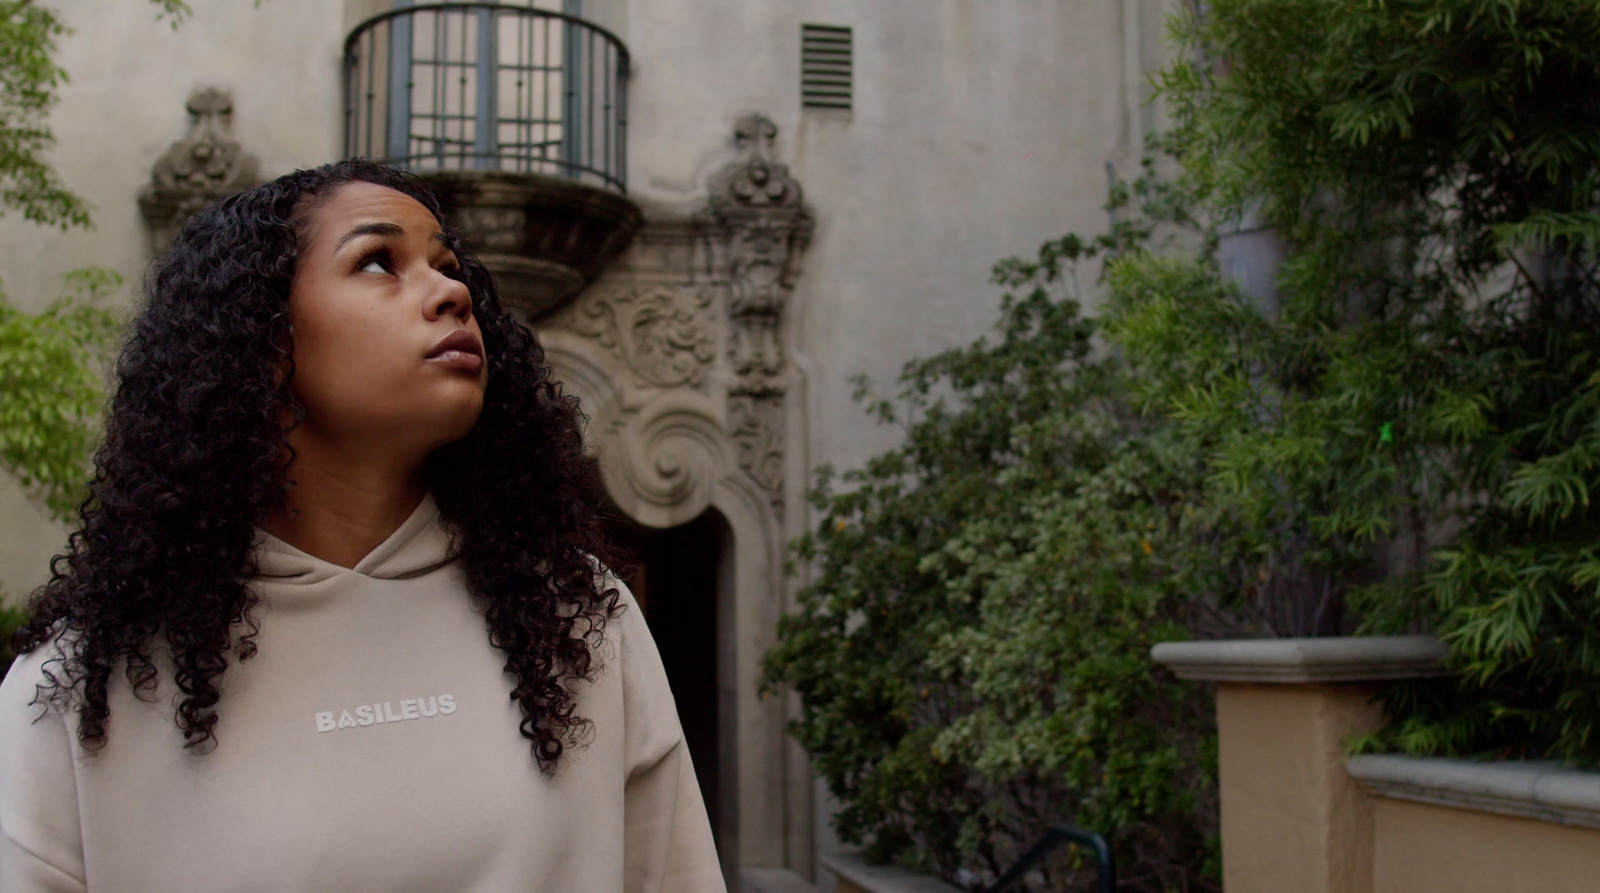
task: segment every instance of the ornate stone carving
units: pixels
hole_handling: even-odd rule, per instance
[[[639,229],[637,239],[598,285],[537,319],[551,356],[569,356],[563,375],[581,382],[591,404],[600,406],[601,427],[628,458],[607,481],[619,506],[642,523],[662,525],[692,519],[726,483],[764,498],[761,516],[781,528],[791,455],[785,454],[795,406],[786,393],[797,373],[784,350],[785,314],[813,223],[802,203],[801,185],[772,157],[776,127],[767,118],[755,114],[739,120],[734,135],[737,154],[709,179],[707,204],[695,211],[674,213],[661,206]],[[472,218],[488,246],[524,225],[512,215],[482,215]],[[545,233],[529,216],[527,232]]]
[[[776,513],[783,514],[786,424],[784,393],[789,372],[782,339],[784,313],[797,275],[797,261],[810,237],[814,222],[803,206],[801,186],[772,155],[777,126],[765,116],[754,114],[739,119],[734,132],[738,157],[711,178],[705,224],[720,256],[729,325],[727,341],[728,360],[736,380],[728,396],[728,429],[737,446],[739,466],[766,492]]]
[[[706,288],[693,289],[654,286],[635,288],[618,294],[585,299],[571,318],[571,328],[580,334],[592,337],[602,346],[617,353],[644,382],[659,387],[702,386],[704,372],[715,358],[710,316],[712,293]]]
[[[776,511],[781,514],[783,506],[784,464],[784,396],[780,393],[762,395],[734,394],[728,399],[728,428],[737,448],[737,460],[740,467],[766,491]]]
[[[740,118],[735,124],[735,145],[741,154],[740,158],[717,173],[710,180],[710,200],[713,206],[731,206],[785,208],[800,208],[802,198],[799,182],[789,175],[787,167],[773,161],[773,145],[778,129],[771,120],[760,114],[749,114]]]
[[[711,178],[708,210],[704,216],[713,238],[724,246],[724,266],[731,326],[728,342],[729,359],[739,382],[737,391],[760,394],[780,392],[786,363],[780,335],[784,309],[792,290],[799,254],[808,242],[814,223],[803,207],[801,185],[772,157],[776,126],[762,115],[747,115],[736,124],[735,141],[740,156]]]
[[[229,136],[233,107],[230,94],[223,89],[211,87],[198,90],[188,100],[187,109],[193,119],[189,135],[173,144],[153,166],[151,182],[141,191],[139,201],[142,213],[152,229],[157,253],[163,252],[187,219],[206,205],[223,196],[252,188],[260,184],[256,160]]]

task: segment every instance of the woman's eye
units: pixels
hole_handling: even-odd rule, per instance
[[[393,257],[388,249],[380,249],[372,252],[359,262],[357,268],[358,272],[364,272],[389,273],[393,271]]]

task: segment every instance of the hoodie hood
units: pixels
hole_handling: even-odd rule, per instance
[[[316,558],[257,527],[255,547],[259,570],[258,579],[275,583],[308,584],[320,582],[342,574],[357,574],[376,579],[403,579],[429,573],[452,560],[451,540],[431,492],[422,501],[405,522],[352,568],[347,568]]]

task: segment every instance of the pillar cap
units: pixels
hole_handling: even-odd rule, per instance
[[[1443,660],[1448,650],[1444,643],[1429,634],[1416,636],[1297,638],[1171,642],[1156,644],[1151,651],[1152,660],[1165,666],[1181,679],[1226,682],[1279,684],[1307,684],[1372,681],[1418,678],[1446,675]]]

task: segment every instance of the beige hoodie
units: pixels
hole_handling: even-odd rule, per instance
[[[206,891],[404,891],[496,893],[721,893],[725,890],[704,808],[658,652],[633,597],[617,579],[626,612],[608,623],[598,680],[580,684],[577,713],[593,722],[589,744],[566,750],[554,779],[542,776],[518,727],[522,717],[501,652],[488,644],[486,621],[472,606],[431,496],[396,532],[352,569],[333,566],[261,532],[257,655],[230,666],[222,681],[217,748],[207,755],[185,751],[173,718],[176,690],[167,653],[156,651],[163,677],[152,703],[137,699],[120,671],[111,678],[109,735],[102,751],[86,755],[76,739],[77,718],[32,705],[47,648],[21,657],[0,685],[0,892],[183,893]]]

